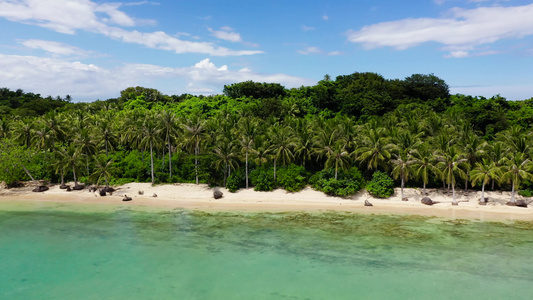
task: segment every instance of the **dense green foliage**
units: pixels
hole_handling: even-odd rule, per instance
[[[338,175],[337,179],[335,179],[335,172],[332,168],[323,170],[316,173],[310,180],[314,188],[327,194],[333,196],[347,197],[353,195],[365,186],[365,181],[360,171],[355,167],[354,167],[347,171],[341,171]]]
[[[491,98],[449,94],[448,85],[435,75],[415,74],[402,80],[389,80],[376,73],[355,73],[331,79],[328,75],[315,86],[286,89],[277,83],[257,83],[249,81],[225,86],[223,95],[206,96],[180,95],[165,95],[154,89],[134,86],[123,91],[119,98],[89,103],[72,103],[69,96],[55,99],[21,91],[0,90],[0,180],[10,183],[29,179],[29,172],[35,179],[56,182],[71,180],[104,184],[118,184],[131,181],[162,183],[186,182],[225,186],[232,191],[249,186],[261,191],[270,191],[276,188],[297,191],[308,185],[331,195],[347,197],[365,187],[365,180],[370,180],[367,189],[381,198],[390,195],[393,182],[389,175],[397,179],[396,184],[425,187],[470,188],[483,171],[490,180],[477,181],[476,188],[505,189],[515,191],[533,188],[531,179],[533,100],[509,101],[498,95]],[[479,163],[490,164],[490,170],[481,169]]]
[[[369,182],[366,187],[367,191],[373,196],[379,198],[387,198],[391,196],[394,192],[394,182],[390,176],[383,172],[379,171],[373,173],[372,178]]]

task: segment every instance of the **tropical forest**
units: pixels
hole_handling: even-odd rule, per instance
[[[309,186],[330,195],[349,197],[363,188],[376,197],[388,198],[393,192],[393,188],[414,187],[425,193],[426,188],[442,188],[455,196],[457,190],[503,190],[512,192],[512,203],[517,192],[526,197],[533,195],[532,142],[533,98],[524,100],[508,100],[498,95],[489,98],[457,94],[452,95],[446,82],[433,74],[414,74],[404,79],[387,79],[377,73],[356,73],[333,78],[327,75],[315,85],[289,89],[277,83],[262,83],[249,81],[225,85],[222,94],[208,96],[184,94],[180,95],[166,95],[153,88],[130,87],[120,92],[120,97],[86,103],[76,102],[69,96],[46,97],[21,90],[0,89],[0,180],[13,187],[30,180],[53,184],[72,182],[77,186],[95,185],[100,186],[121,185],[129,182],[174,183],[202,183],[226,188],[232,192],[246,188],[267,192],[279,188],[293,193]]]

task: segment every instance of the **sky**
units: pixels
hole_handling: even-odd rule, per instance
[[[131,86],[154,88],[165,94],[221,94],[224,85],[250,80],[279,83],[288,88],[314,85],[327,74],[333,78],[358,72],[375,72],[388,79],[403,79],[414,74],[434,74],[447,82],[452,93],[488,97],[498,94],[512,101],[533,98],[533,1],[507,0],[337,0],[333,1],[313,0],[174,0],[118,2],[92,0],[0,0],[0,87],[54,96],[71,96],[74,102],[101,100],[118,97],[121,90]]]

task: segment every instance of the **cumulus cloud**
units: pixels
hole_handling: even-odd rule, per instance
[[[454,8],[449,11],[451,17],[443,18],[419,18],[379,23],[367,26],[357,31],[351,30],[347,32],[348,41],[362,44],[365,48],[370,49],[381,47],[392,47],[399,50],[405,49],[429,42],[436,42],[447,46],[450,51],[456,51],[455,56],[462,56],[465,47],[470,48],[480,45],[493,43],[502,39],[519,38],[533,34],[533,4],[523,6],[505,7],[498,6],[469,9]]]
[[[92,64],[87,64],[76,61],[67,61],[62,59],[0,54],[0,80],[2,86],[21,89],[47,95],[72,95],[75,100],[86,100],[105,99],[118,96],[119,91],[131,86],[143,85],[160,89],[164,93],[206,93],[221,92],[223,85],[250,80],[261,82],[273,82],[280,83],[290,88],[299,86],[316,84],[315,81],[285,74],[261,74],[246,68],[238,70],[230,70],[226,65],[217,66],[208,58],[188,67],[169,67],[147,64],[125,64],[118,67],[109,69]],[[182,85],[181,91],[170,90],[166,87],[153,86],[154,81],[160,79],[167,81],[172,81],[172,89]]]
[[[162,31],[150,32],[140,32],[136,30],[126,30],[121,27],[130,27],[156,21],[150,20],[136,20],[119,10],[121,4],[115,3],[104,3],[100,4],[87,0],[0,0],[0,16],[12,21],[34,25],[50,29],[65,34],[74,34],[80,30],[102,34],[108,37],[130,43],[140,44],[150,48],[172,51],[179,53],[199,53],[217,56],[229,56],[252,55],[262,53],[262,51],[240,50],[234,50],[218,46],[212,43],[181,40]]]

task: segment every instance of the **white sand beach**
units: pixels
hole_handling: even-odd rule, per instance
[[[406,214],[438,217],[452,219],[462,219],[486,221],[511,221],[516,220],[533,221],[533,205],[526,208],[506,206],[511,197],[511,192],[484,192],[489,199],[488,205],[478,205],[481,192],[472,190],[467,193],[457,191],[458,206],[452,206],[452,195],[443,190],[428,189],[428,196],[439,203],[429,206],[419,202],[423,197],[421,190],[409,188],[403,190],[409,201],[402,201],[399,187],[391,198],[383,199],[372,198],[365,190],[349,198],[332,197],[308,187],[298,193],[290,193],[280,189],[269,192],[256,192],[251,188],[247,190],[242,189],[233,194],[222,187],[223,197],[215,200],[213,196],[214,189],[204,184],[169,184],[153,186],[149,183],[130,183],[115,188],[113,195],[101,196],[96,192],[91,192],[87,189],[68,192],[59,188],[59,185],[51,186],[49,190],[41,193],[34,193],[31,186],[7,189],[0,189],[0,208],[16,203],[37,203],[41,202],[90,204],[94,206],[101,204],[112,206],[160,209],[190,209],[210,211],[237,211],[250,212],[259,211],[272,212],[295,211],[317,212],[324,211],[341,211],[370,214]],[[127,202],[121,200],[126,194],[133,199]],[[373,207],[364,206],[365,199],[373,203]],[[517,195],[517,199],[530,200]],[[144,192],[140,196],[139,191]]]

